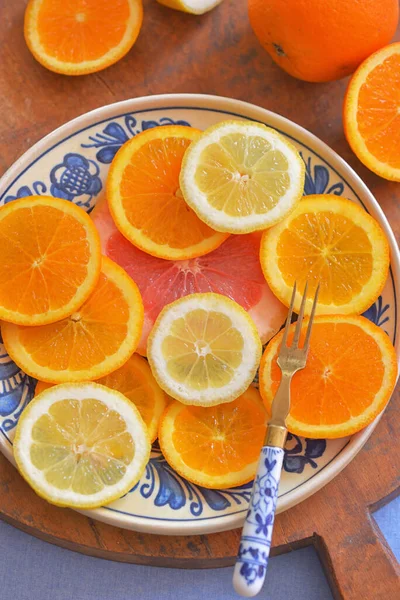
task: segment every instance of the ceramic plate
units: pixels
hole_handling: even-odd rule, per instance
[[[346,197],[360,204],[380,222],[391,244],[392,259],[389,277],[381,297],[364,315],[385,330],[399,351],[399,326],[397,300],[400,296],[399,252],[392,232],[383,213],[372,195],[352,169],[320,140],[297,125],[277,115],[255,106],[234,100],[209,96],[176,94],[135,99],[113,104],[90,112],[62,126],[34,146],[13,165],[0,182],[0,204],[34,194],[47,194],[72,201],[90,211],[103,193],[110,163],[122,144],[143,130],[169,124],[189,125],[202,129],[222,120],[239,118],[259,121],[280,131],[296,145],[306,165],[305,194],[328,193]],[[246,513],[252,484],[228,490],[208,490],[185,481],[171,469],[155,444],[151,459],[141,480],[126,496],[109,506],[88,512],[91,517],[120,527],[160,534],[187,534],[215,532],[241,526]],[[278,512],[288,509],[314,493],[338,474],[362,447],[375,427],[376,422],[354,437],[329,441],[306,439],[289,435],[284,462],[284,470],[279,489]],[[12,440],[21,411],[33,396],[35,380],[23,373],[10,359],[1,345],[0,356],[0,449],[12,462]]]

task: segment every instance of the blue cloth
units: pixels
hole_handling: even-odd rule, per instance
[[[203,600],[210,597],[219,600],[237,600],[238,596],[233,591],[231,586],[232,568],[192,571],[145,567],[111,562],[85,556],[47,544],[0,522],[0,598],[25,600]],[[332,596],[314,548],[309,547],[271,559],[265,587],[259,598],[263,600],[332,600]],[[400,497],[374,515],[398,560],[400,559]]]

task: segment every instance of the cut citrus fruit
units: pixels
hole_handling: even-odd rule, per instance
[[[30,0],[25,13],[24,33],[26,42],[34,57],[45,67],[55,72],[70,75],[79,75],[91,73],[101,70],[113,64],[123,57],[131,48],[136,40],[142,24],[143,12],[141,0],[73,0]]]
[[[255,233],[238,236],[231,236],[218,248],[206,256],[183,261],[169,261],[150,256],[130,244],[116,228],[108,209],[107,204],[103,199],[91,214],[100,234],[103,252],[126,270],[139,287],[143,298],[145,314],[143,331],[138,351],[146,355],[148,335],[158,315],[164,306],[191,293],[215,292],[228,296],[242,306],[252,318],[256,326],[262,342],[268,341],[279,329],[287,316],[287,309],[272,293],[264,278],[259,261],[260,233]]]
[[[186,205],[179,188],[179,175],[183,156],[190,143],[199,136],[200,131],[190,127],[177,125],[157,127],[144,131],[122,146],[116,155],[111,165],[107,181],[107,198],[110,210],[117,227],[126,238],[137,247],[150,254],[165,259],[187,259],[205,254],[219,246],[226,238],[226,234],[217,233],[199,219],[195,213]]]
[[[294,375],[291,386],[291,407],[286,426],[292,433],[313,438],[335,438],[348,436],[367,426],[383,409],[388,401],[395,385],[397,374],[397,364],[396,353],[386,333],[364,317],[358,316],[331,315],[315,317],[310,342],[310,347],[306,367]],[[277,358],[283,335],[282,331],[268,345],[261,362],[260,371],[260,389],[267,409],[269,411],[281,378],[281,371],[277,364]],[[292,324],[288,340],[289,345],[293,337],[295,324]],[[307,322],[303,327],[300,343],[304,340]]]
[[[42,392],[53,387],[58,384],[54,384],[38,380],[36,385],[34,393],[34,396],[36,396]]]
[[[189,295],[174,302],[163,309],[157,319],[148,339],[148,359],[154,375],[159,384],[169,395],[185,404],[208,406],[232,401],[247,389],[254,378],[260,361],[262,346],[254,324],[244,309],[236,303],[222,295],[211,293]]]
[[[104,256],[99,280],[93,293],[77,312],[56,323],[34,327],[25,327],[3,322],[1,330],[5,347],[11,358],[28,374],[38,379],[52,383],[59,383],[97,379],[119,368],[134,352],[140,339],[143,320],[143,307],[140,293],[136,285],[124,270]]]
[[[238,486],[250,481],[254,478],[266,430],[267,415],[259,394],[255,388],[250,387],[240,397],[229,403],[213,407],[203,407],[185,406],[176,401],[170,404],[161,421],[159,432],[159,440],[162,453],[172,468],[187,480],[207,488],[229,488]]]
[[[101,250],[99,236],[89,216],[79,207],[68,201],[44,196],[34,196],[10,202],[0,208],[0,252],[2,258],[0,264],[0,319],[24,325],[36,325],[55,322],[74,312],[88,297],[96,285],[99,276],[101,264]]]
[[[400,117],[399,109],[400,81],[398,76],[400,67],[400,43],[394,43],[379,50],[363,62],[351,79],[346,94],[343,113],[345,134],[350,146],[361,162],[378,175],[390,180],[400,181],[400,141],[399,137]]]
[[[211,10],[223,1],[221,0],[156,0],[161,4],[170,8],[184,12],[197,15],[203,14]]]
[[[152,443],[157,437],[157,432],[160,419],[167,405],[166,396],[155,380],[147,361],[138,355],[134,353],[125,364],[115,371],[97,380],[97,383],[115,390],[121,393],[135,405],[139,412],[147,428],[149,436]],[[38,380],[35,390],[35,396],[54,385]]]
[[[332,195],[315,195],[304,198],[290,215],[281,223],[263,234],[260,253],[261,263],[265,276],[272,290],[281,301],[289,306],[294,282],[297,281],[298,287],[294,308],[298,312],[304,285],[307,280],[311,291],[306,304],[306,311],[310,311],[314,292],[318,283],[321,283],[317,309],[318,314],[347,314],[362,313],[372,305],[380,294],[386,281],[389,267],[389,246],[383,231],[377,222],[363,208],[348,200]]]
[[[279,133],[259,123],[240,121],[226,121],[213,126],[206,130],[186,151],[180,176],[180,186],[186,201],[203,221],[218,231],[234,233],[244,233],[257,230],[263,230],[281,220],[292,210],[303,193],[305,166],[295,147]]]
[[[39,496],[56,505],[82,509],[95,508],[109,503],[119,498],[130,490],[141,477],[150,456],[150,443],[145,425],[136,407],[120,393],[95,383],[57,385],[44,391],[28,404],[18,422],[13,449],[19,471]]]

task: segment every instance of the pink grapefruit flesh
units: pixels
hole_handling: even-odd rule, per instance
[[[253,318],[263,343],[266,343],[279,329],[287,316],[287,309],[272,293],[264,278],[259,261],[260,233],[230,236],[219,248],[204,256],[182,261],[170,261],[151,256],[132,245],[117,229],[109,212],[107,202],[102,200],[91,214],[100,235],[103,253],[125,269],[139,287],[144,302],[145,316],[142,338],[137,351],[145,355],[148,335],[158,315],[164,306],[185,295],[201,292],[213,292],[223,294],[238,302]]]

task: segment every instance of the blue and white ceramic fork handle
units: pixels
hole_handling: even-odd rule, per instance
[[[302,327],[307,294],[307,284],[305,287],[292,343],[288,346],[288,337],[296,292],[295,284],[277,361],[282,373],[281,381],[273,401],[271,410],[272,414],[267,430],[254,482],[248,510],[243,530],[233,577],[233,584],[237,593],[245,597],[253,597],[260,591],[263,585],[268,563],[272,538],[272,533],[278,495],[278,491],[284,455],[284,448],[287,436],[286,421],[290,408],[290,385],[293,374],[305,367],[306,363],[312,326],[317,302],[319,287],[317,286],[303,346],[299,348],[299,343]]]
[[[268,428],[264,446],[261,451],[257,472],[254,483],[248,511],[243,529],[233,577],[233,584],[237,593],[245,597],[255,596],[261,589],[263,585],[267,568],[271,544],[273,526],[284,454],[283,448],[287,437],[287,430],[285,426],[277,426],[270,424]],[[288,388],[290,380],[281,383],[280,390],[283,384]]]

